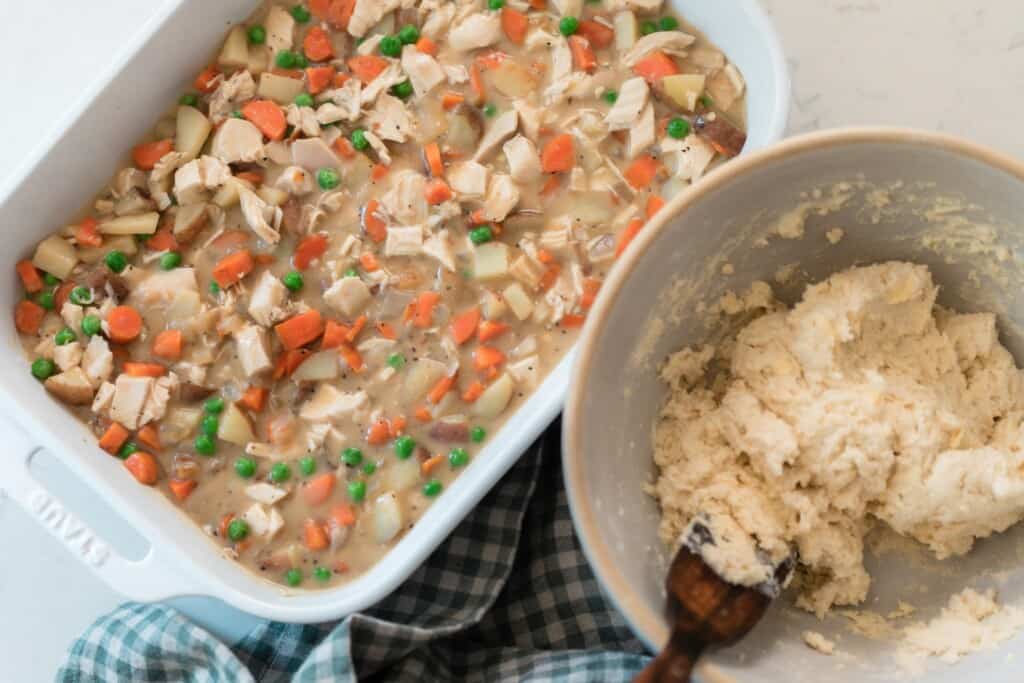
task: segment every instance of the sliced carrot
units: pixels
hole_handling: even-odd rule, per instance
[[[389,424],[391,432],[391,436],[394,437],[401,435],[405,429],[407,422],[405,416],[399,415],[391,420]]]
[[[256,126],[270,140],[278,141],[283,139],[287,128],[287,122],[283,109],[276,103],[269,100],[253,100],[244,105],[241,110],[244,117]]]
[[[471,339],[477,329],[481,316],[479,307],[474,307],[457,316],[452,322],[451,327],[452,336],[456,343],[460,345]]]
[[[368,318],[364,315],[362,315],[357,318],[349,329],[346,336],[346,340],[351,343],[355,342],[361,332],[365,328]]]
[[[378,77],[389,66],[389,62],[384,58],[374,55],[358,55],[349,59],[347,63],[353,74],[365,84],[368,84]]]
[[[319,233],[314,233],[303,238],[297,245],[293,258],[293,263],[298,270],[304,270],[310,266],[313,261],[319,258],[326,252],[328,245],[327,237],[323,234]]]
[[[360,353],[355,348],[348,344],[344,344],[339,347],[339,353],[352,371],[358,373],[362,371],[365,366]]]
[[[371,252],[366,252],[361,254],[359,260],[362,267],[368,272],[374,272],[380,269],[380,266],[376,255]]]
[[[438,205],[450,199],[454,196],[452,191],[448,184],[443,179],[435,177],[428,181],[425,187],[424,194],[425,198],[430,205]]]
[[[483,225],[488,223],[485,212],[480,208],[472,211],[469,217],[469,221],[471,225]]]
[[[269,392],[265,387],[250,386],[243,392],[237,403],[255,413],[261,412],[265,406]]]
[[[152,348],[153,355],[170,360],[176,360],[180,359],[182,354],[184,341],[182,332],[179,330],[166,330],[161,332],[155,337]]]
[[[529,3],[532,9],[542,10],[546,9],[547,5],[547,0],[529,0]]]
[[[632,162],[623,174],[626,179],[633,188],[639,190],[646,188],[652,183],[658,174],[662,167],[661,163],[653,157],[649,156],[641,156]]]
[[[386,339],[393,340],[397,339],[397,333],[393,326],[386,322],[376,322],[376,327],[381,336]]]
[[[481,71],[477,64],[474,63],[469,66],[470,84],[471,90],[473,94],[475,104],[482,104],[486,98],[486,89]]]
[[[644,221],[640,219],[633,219],[627,226],[620,235],[615,254],[616,258],[622,254],[640,231],[644,225]]]
[[[478,331],[478,340],[481,342],[487,342],[500,336],[510,329],[510,326],[493,320],[486,320],[480,323]]]
[[[343,159],[350,160],[355,158],[357,153],[354,147],[348,138],[344,137],[339,137],[334,144],[334,148]]]
[[[44,282],[38,271],[30,260],[21,260],[16,265],[16,270],[22,282],[24,289],[29,293],[34,293],[42,290],[44,286]]]
[[[356,523],[356,512],[355,507],[347,503],[341,503],[332,507],[329,514],[332,520],[342,527],[350,527]]]
[[[351,77],[350,75],[344,72],[339,72],[334,75],[333,79],[333,83],[334,87],[342,87]]]
[[[588,309],[593,305],[599,292],[602,282],[601,280],[594,278],[585,278],[582,283],[582,293],[580,301],[581,308]]]
[[[135,146],[132,151],[133,160],[136,166],[142,170],[152,170],[160,159],[173,150],[173,139],[164,139]]]
[[[225,251],[240,247],[247,245],[250,240],[251,233],[244,230],[227,230],[220,235],[209,244],[219,250]]]
[[[555,262],[556,258],[551,252],[546,249],[541,248],[537,252],[537,260],[544,264],[551,264]]]
[[[475,402],[482,394],[485,388],[485,386],[479,381],[474,381],[464,390],[461,397],[464,402],[471,403]]]
[[[16,305],[15,314],[15,320],[16,328],[20,333],[28,335],[33,335],[37,333],[42,321],[46,314],[46,310],[34,302],[27,300],[22,300]]]
[[[498,68],[510,56],[505,53],[495,50],[481,54],[476,57],[475,61],[482,69],[491,70]]]
[[[568,40],[569,46],[572,54],[574,66],[578,70],[586,72],[591,72],[596,69],[597,63],[596,55],[590,45],[590,41],[586,38],[578,35],[571,35]]]
[[[527,15],[509,7],[503,7],[501,10],[501,26],[507,38],[513,43],[521,46],[525,41],[529,26]]]
[[[504,353],[493,347],[481,346],[473,353],[474,367],[480,371],[495,368],[505,362],[505,357]]]
[[[665,201],[659,196],[653,194],[649,196],[646,206],[646,215],[649,220],[659,211],[664,207]]]
[[[642,77],[650,83],[654,84],[664,77],[679,73],[679,69],[674,60],[659,49],[651,52],[635,64],[633,68],[634,73]]]
[[[310,12],[318,19],[323,20],[328,19],[328,15],[330,8],[331,0],[309,0],[308,4]]]
[[[544,146],[541,156],[542,170],[547,173],[555,173],[569,171],[575,166],[575,149],[573,136],[569,134],[562,134],[553,138]]]
[[[130,306],[122,305],[114,308],[108,313],[107,320],[110,339],[117,343],[129,343],[138,337],[142,330],[143,324],[142,318],[138,311]]]
[[[331,41],[330,36],[324,29],[318,26],[313,26],[307,32],[303,42],[303,50],[307,58],[313,62],[322,62],[327,61],[333,57],[334,53]]]
[[[567,328],[574,328],[581,327],[585,321],[585,317],[581,315],[571,314],[565,314],[560,322],[560,326]]]
[[[595,49],[604,49],[610,46],[614,40],[614,30],[597,21],[591,20],[580,21],[576,35],[586,38],[590,43],[591,47]]]
[[[335,27],[341,29],[346,29],[348,25],[355,8],[356,0],[332,0],[328,11],[327,20]]]
[[[436,292],[432,291],[425,291],[420,294],[415,303],[416,307],[413,323],[416,327],[425,328],[429,327],[432,323],[433,315],[433,309],[440,299],[440,295]]]
[[[119,450],[128,439],[130,434],[126,428],[117,422],[112,422],[98,441],[100,448],[113,455],[117,454]]]
[[[326,323],[321,345],[321,349],[326,350],[336,348],[347,342],[349,329],[347,327],[338,323],[329,320]]]
[[[296,315],[274,327],[275,331],[279,339],[286,350],[293,350],[305,345],[321,336],[324,330],[324,325],[321,313],[315,309]]]
[[[82,221],[75,229],[75,237],[79,244],[91,247],[97,247],[102,246],[103,240],[98,228],[99,223],[95,218],[89,217]]]
[[[438,52],[438,46],[429,38],[423,35],[415,44],[418,51],[427,55],[436,56]]]
[[[136,437],[139,442],[145,446],[155,451],[163,450],[157,427],[151,423],[144,426],[137,431]]]
[[[124,373],[134,377],[162,377],[166,372],[166,367],[158,363],[136,362],[125,362],[123,368]]]
[[[434,405],[438,404],[451,389],[454,385],[455,379],[455,375],[448,375],[437,381],[427,394],[427,400]]]
[[[139,483],[150,486],[155,485],[159,477],[158,465],[155,457],[149,453],[138,451],[133,453],[124,461],[124,465]]]
[[[316,551],[321,551],[329,547],[329,537],[323,525],[312,519],[306,519],[304,523],[304,544],[309,550]]]
[[[210,65],[198,74],[193,84],[196,89],[203,93],[211,93],[217,88],[213,81],[219,74],[215,65]]]
[[[305,70],[307,85],[307,89],[310,94],[315,95],[325,91],[332,82],[336,73],[336,69],[332,66],[321,66],[317,67],[309,67]]]
[[[445,459],[445,455],[435,455],[422,462],[421,467],[421,474],[424,476],[430,476],[432,472],[442,465]]]
[[[424,157],[430,174],[436,178],[439,178],[444,175],[444,166],[439,146],[436,142],[431,142],[424,146]]]
[[[369,427],[366,439],[370,445],[379,445],[387,442],[390,437],[390,428],[386,420],[378,420]]]
[[[383,242],[387,237],[387,227],[385,221],[380,218],[377,214],[380,205],[377,200],[369,200],[363,210],[362,217],[363,229],[370,238],[375,242]]]
[[[277,67],[270,71],[275,75],[276,75],[295,80],[303,80],[303,71],[298,69],[286,69]]]
[[[553,263],[548,265],[548,268],[542,276],[540,282],[540,287],[543,292],[551,288],[555,283],[561,273],[561,264]]]
[[[441,103],[444,110],[449,111],[461,104],[465,101],[465,97],[459,93],[449,91],[444,93],[441,99]]]
[[[218,532],[221,538],[228,538],[228,526],[235,516],[231,513],[226,513],[221,518],[218,525]]]
[[[376,163],[371,170],[371,179],[377,183],[386,177],[390,169],[389,166],[380,163]]]
[[[275,380],[290,376],[308,357],[312,353],[307,349],[292,349],[280,354],[276,360],[273,376]]]
[[[302,488],[303,497],[308,504],[314,506],[324,503],[331,495],[335,487],[337,479],[334,472],[328,472],[316,476],[307,481]]]
[[[433,417],[429,409],[425,406],[421,406],[417,407],[414,413],[415,417],[421,422],[428,422],[432,421]]]
[[[212,273],[213,280],[222,288],[226,288],[239,281],[255,268],[255,262],[250,250],[244,249],[222,258],[214,267]]]
[[[197,486],[199,482],[189,479],[172,479],[168,481],[168,486],[177,500],[182,501],[186,500],[192,493]]]
[[[169,226],[158,230],[146,240],[145,244],[148,249],[155,251],[176,251],[179,246]]]

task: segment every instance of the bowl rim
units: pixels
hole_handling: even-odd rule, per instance
[[[574,527],[582,549],[603,590],[634,632],[650,650],[656,651],[667,641],[669,631],[661,612],[653,609],[635,592],[613,561],[609,545],[597,530],[597,513],[591,504],[583,473],[584,459],[580,453],[581,434],[585,424],[582,409],[584,398],[589,394],[588,377],[595,360],[596,342],[619,299],[624,285],[633,274],[641,258],[669,224],[708,195],[724,187],[745,174],[809,152],[836,147],[876,143],[910,145],[946,151],[1005,172],[1024,182],[1024,162],[981,144],[943,133],[893,126],[858,126],[821,131],[794,137],[752,154],[739,157],[721,166],[671,200],[645,227],[621,257],[602,286],[602,290],[588,316],[577,345],[577,355],[562,421],[562,464],[564,481]],[[697,668],[705,679],[713,681],[733,681],[712,664],[704,663]]]

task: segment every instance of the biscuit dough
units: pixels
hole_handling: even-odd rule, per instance
[[[799,605],[822,616],[833,605],[853,605],[864,600],[871,582],[863,563],[864,535],[877,520],[924,544],[939,558],[967,553],[976,539],[1004,530],[1024,517],[1024,376],[999,341],[993,314],[959,314],[936,307],[937,288],[927,267],[900,261],[847,270],[806,289],[803,300],[790,311],[764,295],[764,283],[754,289],[761,314],[722,344],[682,350],[670,357],[660,373],[672,390],[655,427],[655,460],[661,472],[652,490],[662,509],[660,533],[666,543],[676,543],[689,522],[699,515],[714,529],[751,534],[763,556],[775,563],[796,552],[798,561]],[[716,568],[730,581],[750,586],[764,580],[771,568],[746,549],[742,557],[719,557]]]

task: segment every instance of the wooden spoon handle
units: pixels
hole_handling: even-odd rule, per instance
[[[675,631],[665,647],[634,680],[634,683],[688,683],[693,669],[700,654],[704,648],[703,644],[695,642],[692,638]]]

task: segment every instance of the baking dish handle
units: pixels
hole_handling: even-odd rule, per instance
[[[0,485],[8,497],[17,503],[92,571],[115,590],[133,600],[151,602],[187,595],[195,595],[204,593],[192,581],[190,572],[184,571],[174,557],[164,556],[155,544],[150,543],[149,551],[139,560],[129,560],[102,539],[86,524],[79,519],[38,481],[30,472],[30,462],[43,448],[32,442],[26,434],[8,418],[0,418],[7,427],[3,432],[7,450],[15,456],[13,466],[8,468]]]

